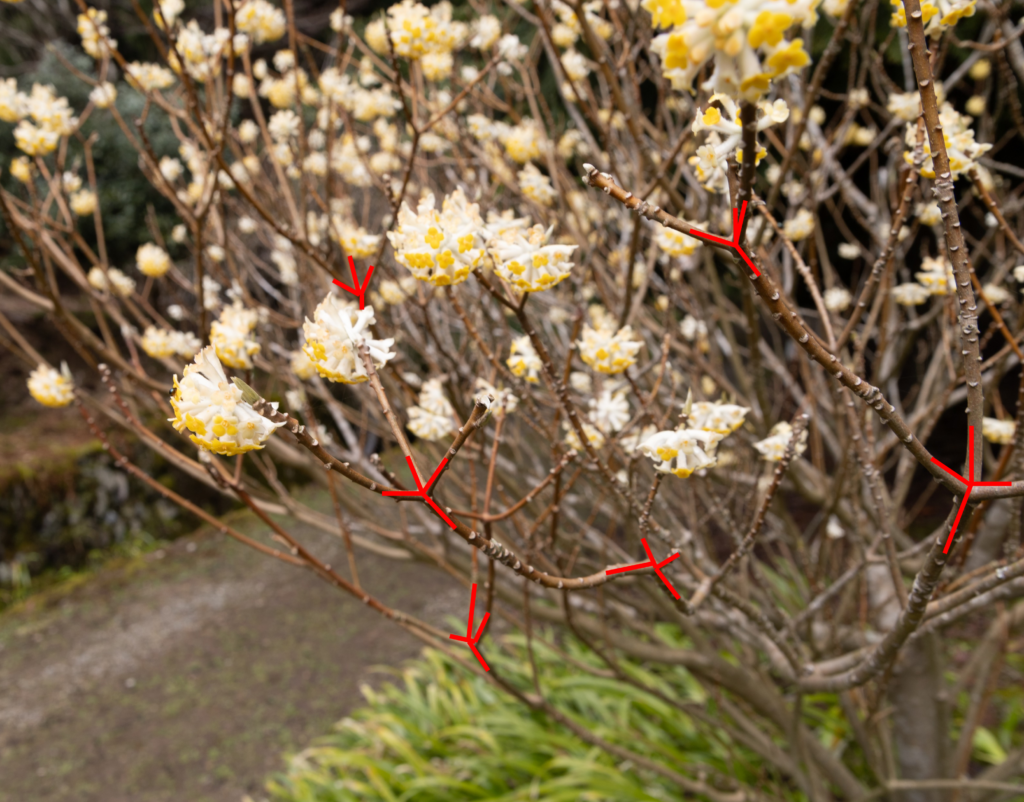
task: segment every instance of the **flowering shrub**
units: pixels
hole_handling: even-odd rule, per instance
[[[1014,21],[972,3],[895,3],[891,17],[855,0],[572,0],[459,8],[403,0],[364,24],[335,10],[321,42],[269,0],[221,5],[212,31],[185,16],[184,3],[163,0],[146,21],[154,39],[153,62],[125,61],[103,10],[83,9],[77,31],[95,69],[76,72],[90,98],[80,109],[47,85],[0,82],[0,117],[19,148],[0,205],[22,263],[0,274],[3,291],[47,314],[90,366],[79,374],[49,366],[1,311],[2,342],[31,368],[30,393],[46,406],[76,405],[97,436],[124,425],[176,464],[250,506],[273,528],[273,541],[246,543],[313,572],[435,646],[453,649],[444,631],[392,608],[358,577],[360,551],[430,563],[482,589],[481,607],[523,629],[527,644],[558,641],[531,628],[536,618],[570,628],[590,652],[579,671],[653,695],[667,712],[684,705],[634,662],[684,666],[721,708],[691,722],[754,752],[777,781],[799,797],[857,799],[902,789],[930,801],[947,783],[1003,791],[1018,764],[980,769],[995,739],[985,722],[1011,716],[994,691],[1018,678],[1002,665],[1024,594],[1019,502],[1024,490],[1023,406],[999,391],[1021,377],[1018,219],[1021,52]],[[113,265],[105,238],[104,165],[93,162],[80,132],[91,115],[110,115],[133,147],[142,174],[176,211],[173,225],[153,225],[133,261]],[[669,766],[589,729],[585,710],[561,708],[538,671],[529,690],[489,677],[545,718],[604,753],[653,773],[681,793],[719,801],[760,798],[751,774],[680,753]],[[286,512],[344,537],[347,568],[323,564],[269,513]],[[334,519],[303,506],[278,480],[277,463],[302,468],[332,491]],[[159,153],[119,105],[128,91],[177,138],[177,155]],[[987,626],[975,656],[939,641],[940,633]],[[962,665],[955,716],[945,719],[946,669]],[[1003,755],[1022,744],[1003,727]],[[127,76],[119,101],[112,74]]]

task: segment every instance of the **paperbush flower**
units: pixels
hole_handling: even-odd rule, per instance
[[[519,186],[524,195],[541,205],[550,206],[557,195],[548,176],[540,172],[536,166],[531,163],[526,165],[524,169],[518,173]]]
[[[926,32],[931,35],[937,34],[946,28],[955,25],[960,19],[973,16],[975,12],[976,0],[957,0],[953,2],[946,0],[924,0],[921,4],[922,21],[925,25]],[[902,0],[890,0],[893,9],[890,24],[895,27],[907,27],[906,13]]]
[[[24,183],[28,183],[31,179],[32,166],[30,161],[23,156],[12,159],[10,167],[10,172],[15,179]],[[72,210],[77,212],[72,204]]]
[[[671,257],[680,257],[690,255],[702,244],[700,240],[678,231],[659,225],[655,238],[658,247]]]
[[[977,165],[978,159],[991,148],[991,144],[975,143],[975,135],[971,126],[971,117],[959,114],[950,103],[943,103],[940,109],[939,118],[943,133],[951,173],[954,180]],[[915,162],[913,154],[918,139],[916,123],[912,122],[906,126],[905,140],[908,150],[904,152],[904,160],[911,165]],[[934,166],[928,138],[923,141],[924,160],[920,168],[920,175],[927,178],[935,179]]]
[[[771,81],[806,65],[810,60],[802,38],[785,39],[786,32],[796,24],[808,29],[816,23],[818,0],[712,0],[680,0],[680,2],[652,2],[652,21],[655,27],[673,26],[668,32],[655,36],[650,49],[661,57],[664,74],[672,83],[674,88],[689,90],[697,73],[707,61],[714,59],[714,70],[702,89],[754,101],[767,90]]]
[[[389,350],[394,343],[392,338],[376,340],[370,336],[369,328],[375,321],[374,310],[370,305],[359,311],[357,303],[342,301],[334,294],[328,294],[315,310],[313,321],[306,318],[303,329],[306,340],[303,350],[310,359],[321,376],[332,381],[353,384],[365,382],[369,379],[359,350],[362,345],[367,346],[374,366],[380,368],[397,355]]]
[[[27,384],[28,390],[34,399],[45,406],[57,408],[66,406],[71,403],[74,397],[74,382],[67,364],[62,362],[60,371],[45,365],[41,364],[31,372]]]
[[[429,9],[413,0],[404,0],[391,6],[387,12],[387,29],[396,54],[406,58],[417,59],[431,53],[449,53],[461,44],[468,34],[468,29],[465,23],[451,21],[452,7],[450,2],[441,2]]]
[[[792,438],[793,427],[786,421],[777,423],[770,431],[768,437],[754,444],[754,448],[768,461],[781,461]],[[805,428],[794,448],[794,458],[806,451],[807,435],[807,429]]]
[[[93,288],[103,291],[111,291],[115,294],[122,297],[130,296],[135,290],[135,281],[116,268],[108,268],[106,272],[99,266],[93,266],[87,275],[88,282]]]
[[[990,442],[1003,445],[1013,442],[1016,426],[1015,422],[1011,420],[1000,420],[995,418],[983,417],[983,436]]]
[[[107,12],[93,8],[88,8],[85,13],[79,14],[77,18],[77,31],[81,38],[83,50],[94,59],[99,59],[117,48],[117,41],[109,38],[109,29],[105,24],[107,17]]]
[[[951,295],[955,290],[955,279],[951,265],[944,257],[924,257],[922,261],[922,271],[915,274],[915,278],[932,295]]]
[[[577,245],[547,244],[554,227],[546,230],[539,224],[525,230],[517,226],[504,228],[501,233],[488,240],[487,248],[495,264],[496,272],[515,287],[525,292],[545,290],[557,284],[568,276],[574,264],[569,259]]]
[[[436,211],[434,194],[428,194],[418,205],[415,215],[404,201],[398,215],[399,228],[386,234],[395,251],[396,259],[410,269],[414,276],[435,286],[448,286],[465,281],[473,267],[478,265],[483,256],[483,223],[477,204],[470,204],[459,187],[443,201],[441,212]]]
[[[733,404],[709,402],[696,402],[692,404],[687,423],[688,428],[714,432],[725,436],[734,432],[742,426],[749,408]]]
[[[837,312],[841,312],[847,309],[852,301],[852,295],[846,288],[840,287],[833,287],[825,291],[823,298],[825,307],[830,311]]]
[[[126,67],[125,78],[131,86],[142,91],[151,91],[169,88],[175,81],[174,75],[169,69],[157,64],[141,62],[132,62]]]
[[[891,290],[891,294],[895,302],[904,306],[916,306],[925,302],[930,297],[931,292],[919,283],[911,282],[898,285]]]
[[[416,436],[429,441],[435,441],[447,436],[455,429],[454,409],[443,393],[441,380],[433,377],[424,383],[418,398],[418,404],[409,408],[409,418],[408,429]]]
[[[537,383],[539,379],[539,372],[542,366],[541,360],[535,351],[528,335],[523,335],[512,340],[509,357],[505,362],[514,375],[532,383]]]
[[[742,162],[744,154],[738,148],[742,141],[742,131],[739,108],[735,101],[727,95],[719,93],[711,96],[708,107],[703,113],[699,110],[691,126],[693,133],[714,132],[720,136],[706,141],[705,147],[710,147],[712,152],[698,150],[698,155],[689,159],[690,163],[700,167],[709,177],[708,183],[717,183],[709,179],[720,160],[728,158],[735,150],[737,161]],[[784,100],[780,99],[773,102],[763,101],[758,104],[757,131],[764,131],[773,125],[785,122],[789,116],[789,108]],[[765,148],[759,146],[756,153],[756,164],[768,153]]]
[[[786,237],[795,242],[808,238],[813,233],[815,225],[815,219],[813,213],[806,209],[800,208],[793,217],[784,223],[783,230]]]
[[[518,405],[518,398],[508,389],[498,389],[482,378],[476,378],[475,385],[477,391],[474,395],[474,401],[482,400],[489,408],[493,415],[502,415],[512,413]],[[493,401],[487,401],[488,394],[492,397]]]
[[[508,156],[520,164],[524,164],[541,156],[541,144],[545,139],[539,126],[532,119],[524,118],[518,125],[511,127],[498,127],[497,131],[499,139],[505,147]]]
[[[168,253],[154,243],[145,243],[138,248],[136,256],[137,267],[144,275],[157,278],[163,276],[169,269],[171,262]]]
[[[295,376],[303,381],[311,379],[316,373],[316,366],[303,349],[292,351],[290,357],[290,367]]]
[[[89,94],[89,98],[92,103],[99,108],[106,109],[113,105],[117,96],[117,91],[115,85],[109,82],[105,82],[95,87]]]
[[[639,451],[652,460],[656,471],[663,473],[670,473],[681,478],[687,478],[695,471],[714,467],[717,463],[715,452],[718,442],[724,437],[719,433],[692,429],[658,431],[639,444]]]
[[[280,39],[286,33],[287,20],[283,11],[265,0],[247,0],[238,7],[235,18],[236,28],[252,37],[254,44],[259,44]]]
[[[258,311],[244,308],[239,300],[232,305],[223,309],[218,319],[211,324],[210,341],[215,348],[218,359],[230,367],[238,369],[249,369],[253,366],[252,357],[262,349],[260,345],[251,335],[258,321]]]
[[[585,421],[582,424],[583,431],[586,438],[591,447],[596,450],[603,448],[605,441],[605,435],[595,426]],[[581,452],[585,450],[575,429],[567,422],[563,422],[563,427],[566,431],[564,441],[571,449]]]
[[[588,419],[604,434],[611,434],[622,430],[629,421],[630,415],[629,405],[626,395],[628,388],[608,388],[603,389],[597,399],[591,399],[588,403],[589,408]]]
[[[213,346],[206,346],[196,357],[194,362],[186,367],[181,381],[174,375],[175,394],[170,399],[175,416],[169,419],[178,432],[188,431],[190,439],[201,447],[218,454],[229,456],[263,448],[263,444],[275,430],[285,424],[272,422],[255,411],[250,404],[243,400],[241,389],[228,380]]]
[[[643,344],[641,340],[635,339],[632,328],[628,325],[616,331],[614,320],[602,320],[596,329],[588,325],[583,326],[581,339],[576,342],[582,360],[591,368],[605,374],[619,374],[636,363],[636,356]]]
[[[19,91],[16,78],[0,79],[0,120],[11,123],[17,123],[27,112],[27,98],[25,94]]]
[[[164,329],[154,326],[148,326],[142,336],[140,342],[144,351],[150,356],[156,358],[165,358],[177,355],[191,360],[202,347],[201,341],[195,334]]]

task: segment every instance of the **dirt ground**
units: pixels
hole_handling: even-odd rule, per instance
[[[372,667],[398,664],[420,651],[419,641],[309,573],[268,558],[213,532],[202,531],[132,562],[107,566],[75,588],[39,597],[0,618],[0,802],[239,802],[246,793],[262,799],[265,776],[284,767],[284,755],[302,748],[361,702],[359,685],[384,679]],[[427,567],[387,560],[364,552],[359,555],[360,577],[385,601],[443,627],[448,615],[464,616],[467,595],[448,578]],[[346,565],[338,539],[294,525],[316,552],[334,565]],[[243,532],[261,532],[259,523],[245,514],[232,519]]]

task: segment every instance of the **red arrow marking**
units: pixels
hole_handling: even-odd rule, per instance
[[[606,575],[610,575],[618,573],[622,573],[648,567],[652,567],[658,576],[665,584],[676,599],[680,598],[679,594],[671,583],[660,569],[680,556],[678,552],[672,555],[659,563],[655,560],[645,538],[641,538],[641,542],[648,557],[646,562],[625,566],[610,569],[606,569]]]
[[[967,489],[964,494],[944,548],[944,553],[948,553],[952,541],[972,490],[976,487],[1006,487],[1011,486],[1013,482],[982,482],[973,480],[974,474],[974,426],[969,426],[968,460],[969,466],[969,478],[965,478],[942,463],[937,459],[933,457],[931,461],[965,484]]]
[[[733,237],[732,241],[693,228],[689,230],[690,235],[706,240],[718,245],[736,250],[756,277],[762,275],[751,259],[740,245],[739,240],[741,234],[748,201],[744,201],[739,210],[733,207]]]
[[[473,635],[473,627],[475,603],[477,588],[476,582],[471,585],[471,596],[466,636],[450,634],[450,639],[466,643],[483,667],[485,671],[489,671],[489,667],[477,648],[476,645],[482,635],[484,629],[489,618],[490,613],[486,611],[475,635]]]
[[[417,487],[416,491],[384,491],[383,496],[403,496],[408,497],[419,496],[453,529],[457,528],[456,524],[444,513],[433,499],[427,494],[431,486],[447,462],[447,458],[442,460],[435,471],[426,484],[422,485],[411,457],[406,456],[406,460]]]
[[[332,282],[339,286],[349,293],[358,297],[360,311],[365,307],[365,295],[374,269],[374,265],[370,265],[363,284],[360,284],[355,266],[354,261],[352,256],[348,256],[348,260],[353,281],[353,288],[336,279]]]

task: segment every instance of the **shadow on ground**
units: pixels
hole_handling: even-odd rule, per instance
[[[283,767],[283,754],[302,748],[360,702],[359,685],[381,678],[370,671],[376,665],[396,665],[419,652],[420,642],[306,571],[275,561],[219,535],[203,531],[131,563],[101,569],[95,577],[59,598],[48,595],[0,619],[0,802],[238,802],[246,793],[261,798],[266,775]],[[434,570],[406,562],[391,561],[364,552],[359,555],[360,577],[381,599],[442,627],[447,615],[464,615],[465,590]],[[329,563],[346,564],[339,540],[300,526],[291,527]],[[246,533],[262,532],[254,519],[244,514],[232,520]]]

